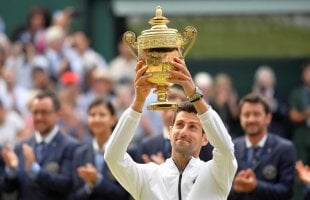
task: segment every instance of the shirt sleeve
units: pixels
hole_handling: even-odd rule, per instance
[[[213,153],[212,165],[212,169],[213,177],[217,183],[224,192],[228,194],[230,190],[232,183],[234,177],[237,169],[237,162],[234,153],[234,145],[230,136],[221,119],[217,113],[210,107],[209,107],[208,111],[199,116],[200,120],[205,131],[208,139],[211,144],[214,148]]]
[[[140,191],[143,184],[142,174],[142,170],[140,169],[139,164],[135,163],[132,159],[126,152],[126,150],[134,134],[139,122],[141,117],[141,113],[135,112],[132,108],[128,108],[123,114],[113,132],[106,147],[104,157],[112,173],[118,181],[135,199],[139,199]]]

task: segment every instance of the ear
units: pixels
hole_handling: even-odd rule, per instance
[[[117,122],[117,118],[114,114],[114,116],[112,116],[111,123],[111,127],[115,126]]]
[[[172,126],[169,126],[168,129],[169,136],[169,140],[171,140],[172,134]]]
[[[200,146],[206,146],[208,143],[208,139],[206,134],[204,133],[202,137],[203,137],[202,140],[202,145]]]
[[[271,123],[272,119],[272,114],[270,113],[268,113],[266,117],[266,121],[268,125]]]

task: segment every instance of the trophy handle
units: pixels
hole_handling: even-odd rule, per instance
[[[192,47],[195,42],[197,34],[197,32],[196,28],[195,28],[191,26],[187,26],[184,30],[183,35],[183,48],[185,47],[183,55],[184,58]]]
[[[135,53],[133,49],[136,49],[136,38],[135,33],[131,31],[128,31],[123,34],[123,39],[122,37],[123,42],[126,46],[134,58],[135,57],[138,61],[138,57],[137,53]]]

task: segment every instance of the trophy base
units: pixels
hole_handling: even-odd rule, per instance
[[[152,103],[147,106],[148,110],[176,110],[178,108],[178,104],[174,102],[170,102],[169,101],[165,102],[158,102]]]

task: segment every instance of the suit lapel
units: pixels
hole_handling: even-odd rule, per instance
[[[59,153],[60,149],[59,148],[61,147],[60,142],[62,141],[63,137],[59,131],[48,145],[47,143],[46,152],[42,160],[42,165],[43,165],[55,159]]]
[[[274,140],[272,136],[268,134],[266,142],[264,146],[261,150],[258,162],[253,166],[253,170],[257,169],[261,164],[261,163],[265,163],[266,160],[270,160],[269,156],[273,150],[274,144]]]
[[[87,163],[92,163],[95,167],[95,151],[92,144],[91,144],[88,149],[87,154]]]
[[[240,169],[244,169],[247,168],[246,147],[244,138],[241,142],[241,143],[238,149],[236,149],[236,156],[239,157],[239,164],[238,164]]]

